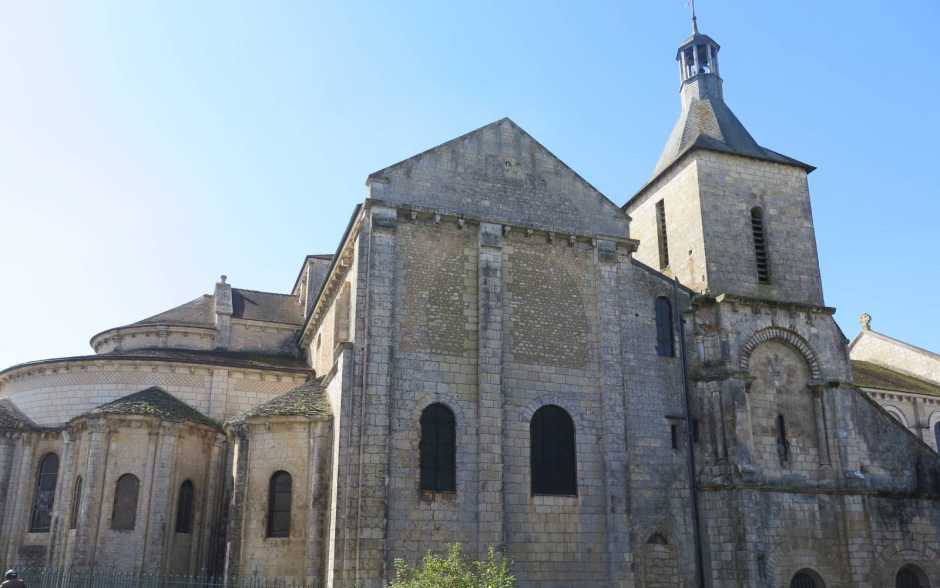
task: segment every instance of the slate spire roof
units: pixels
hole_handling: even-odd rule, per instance
[[[172,422],[191,422],[216,428],[220,427],[216,422],[174,396],[157,387],[151,387],[104,404],[86,413],[82,417],[93,416],[120,415],[149,416]]]
[[[696,149],[715,151],[799,167],[812,171],[814,167],[759,145],[724,101],[722,83],[718,67],[718,54],[721,47],[709,36],[699,33],[696,27],[692,35],[680,46],[677,57],[682,75],[681,103],[682,110],[653,173],[653,178],[658,176],[687,153]]]

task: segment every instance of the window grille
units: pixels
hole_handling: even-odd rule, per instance
[[[656,205],[656,212],[659,252],[660,268],[665,270],[669,265],[669,259],[667,235],[667,228],[664,204],[664,200],[660,200]]]
[[[755,254],[757,274],[759,283],[766,284],[770,284],[770,270],[768,256],[768,247],[765,228],[763,211],[760,207],[756,207],[751,210],[751,223]]]
[[[278,471],[270,477],[268,505],[267,538],[282,538],[290,536],[290,526],[292,494],[292,477],[288,472]]]
[[[531,489],[533,494],[550,495],[577,495],[577,489],[575,427],[572,419],[565,410],[557,406],[547,405],[535,412],[530,424]]]
[[[56,488],[59,459],[55,453],[49,453],[41,460],[38,471],[29,529],[32,533],[42,533],[49,532],[51,526],[52,512]]]
[[[443,404],[435,403],[425,408],[420,419],[421,436],[419,445],[420,457],[420,486],[422,490],[435,491],[456,491],[456,424],[453,412]]]
[[[136,523],[136,519],[139,491],[139,481],[137,477],[132,474],[125,474],[118,479],[116,485],[111,526],[112,530],[134,530]]]

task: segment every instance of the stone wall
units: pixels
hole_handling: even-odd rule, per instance
[[[11,374],[0,386],[0,397],[8,398],[26,415],[40,425],[56,426],[108,402],[153,386],[159,387],[209,416],[221,420],[233,417],[304,382],[309,374],[295,370],[275,370],[239,369],[146,360],[115,360],[98,358],[52,363]]]

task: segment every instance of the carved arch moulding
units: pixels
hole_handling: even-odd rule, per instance
[[[792,331],[778,327],[768,327],[755,333],[741,349],[739,365],[742,371],[749,372],[750,357],[755,349],[762,344],[769,341],[776,341],[781,342],[793,348],[801,354],[807,363],[812,381],[821,382],[821,373],[819,361],[811,346],[799,335]]]

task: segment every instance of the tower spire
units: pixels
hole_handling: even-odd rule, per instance
[[[693,35],[699,34],[695,4],[695,0],[688,0],[689,5],[691,13],[692,21],[692,29]]]

